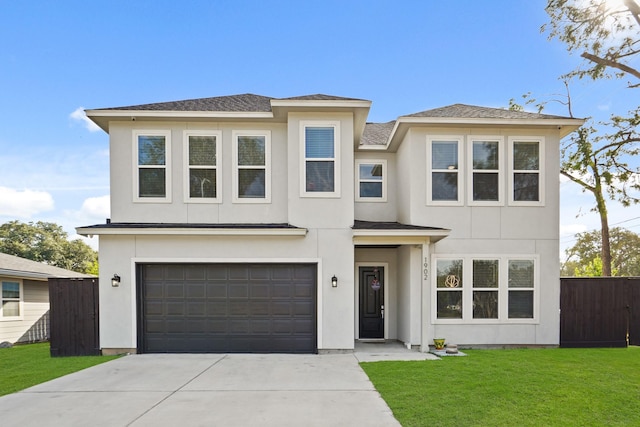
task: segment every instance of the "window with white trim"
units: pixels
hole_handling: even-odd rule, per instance
[[[170,184],[170,131],[141,131],[134,131],[134,142],[133,146],[135,163],[134,196],[134,201],[163,202],[170,202],[171,197]]]
[[[356,200],[361,201],[382,202],[386,201],[386,167],[387,163],[386,160],[367,160],[361,159],[356,161]]]
[[[301,155],[302,159],[301,176],[301,196],[308,197],[338,197],[340,193],[340,182],[339,178],[340,166],[339,162],[340,132],[339,122],[320,122],[302,121],[301,126],[301,138],[302,146]]]
[[[427,204],[440,205],[463,205],[462,188],[462,143],[463,137],[459,136],[434,136],[427,138]]]
[[[503,204],[503,169],[502,165],[503,161],[503,137],[477,137],[473,136],[469,138],[469,177],[470,181],[469,186],[469,205],[498,205]]]
[[[240,202],[259,203],[270,202],[271,197],[270,186],[271,175],[270,166],[270,131],[233,131],[233,159],[234,165],[233,188],[233,202]]]
[[[529,319],[534,317],[535,268],[534,261],[529,259],[513,259],[508,261],[508,317],[511,319]]]
[[[443,256],[434,257],[435,274],[433,278],[435,294],[434,311],[434,320],[439,323],[458,322],[503,322],[512,323],[531,322],[536,320],[538,279],[537,265],[538,261],[537,256]]]
[[[515,205],[525,205],[534,206],[544,204],[544,194],[543,190],[544,186],[543,174],[544,166],[544,138],[540,137],[529,138],[523,137],[511,137],[509,140],[509,180],[510,188],[509,203]]]
[[[220,195],[220,185],[218,159],[220,159],[221,132],[214,132],[184,131],[184,156],[187,164],[185,170],[185,201],[191,203],[219,202],[221,198]]]
[[[21,308],[23,295],[22,290],[22,285],[20,282],[10,281],[2,281],[0,313],[0,319],[7,320],[19,319],[22,318],[22,312]]]

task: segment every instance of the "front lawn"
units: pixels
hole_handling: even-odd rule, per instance
[[[544,426],[640,425],[640,347],[630,347],[625,349],[529,349],[507,350],[466,350],[468,357],[444,357],[438,361],[400,362],[377,362],[361,363],[362,367],[403,426]]]
[[[20,345],[9,348],[0,348],[0,396],[11,393],[90,367],[113,359],[118,356],[91,356],[69,357],[51,357],[49,343],[40,343],[36,344]]]

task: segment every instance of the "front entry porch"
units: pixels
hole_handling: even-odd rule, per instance
[[[361,345],[369,344],[374,345],[397,341],[405,348],[418,348],[425,353],[429,351],[429,344],[427,340],[427,320],[430,315],[428,292],[428,271],[425,270],[431,245],[448,235],[449,230],[390,223],[376,223],[356,221],[353,235],[355,259],[354,273],[355,315],[354,324],[356,341]]]
[[[376,343],[357,341],[355,343],[354,356],[361,362],[392,361],[408,361],[431,360],[436,360],[440,359],[436,355],[426,352],[422,352],[418,349],[408,348],[400,342],[396,340],[382,341]]]

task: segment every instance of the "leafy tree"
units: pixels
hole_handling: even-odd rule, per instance
[[[636,0],[613,1],[609,0],[548,0],[546,10],[551,19],[550,23],[541,26],[543,32],[548,31],[549,39],[556,38],[564,43],[570,53],[577,52],[586,60],[582,66],[566,75],[580,78],[589,77],[595,80],[612,76],[621,77],[626,76],[634,78],[638,81],[629,84],[630,88],[640,86],[640,71],[629,65],[640,51],[640,41],[638,37],[638,26],[640,26],[640,3]]]
[[[570,53],[579,51],[585,63],[563,77],[566,86],[566,79],[589,77],[593,79],[630,77],[629,88],[640,88],[640,72],[630,64],[640,53],[640,3],[636,0],[625,0],[618,2],[607,0],[548,0],[546,10],[552,20],[543,26],[542,31],[548,31],[550,39],[556,38],[565,43]],[[563,158],[561,173],[593,195],[596,203],[593,210],[599,212],[601,224],[601,247],[602,275],[612,276],[612,261],[606,199],[617,200],[625,206],[640,202],[637,193],[640,189],[640,167],[629,164],[640,152],[640,134],[636,131],[640,121],[640,106],[625,116],[613,115],[608,123],[599,123],[604,129],[601,133],[592,125],[584,126],[571,136],[562,149]],[[569,110],[571,115],[571,105],[569,101]]]
[[[11,221],[0,225],[0,252],[21,257],[61,268],[88,274],[96,274],[97,268],[97,252],[80,239],[68,241],[68,235],[59,225],[47,222],[28,223],[22,223],[18,221]]]
[[[600,256],[602,243],[598,230],[589,232],[578,233],[576,244],[565,251],[566,259],[562,267],[561,274],[565,276],[581,276],[602,275],[602,260]],[[624,276],[640,276],[640,235],[622,228],[616,227],[611,229],[610,241],[612,260],[612,274]]]

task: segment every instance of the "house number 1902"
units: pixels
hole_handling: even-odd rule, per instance
[[[424,258],[423,269],[423,276],[424,280],[428,280],[428,261],[426,257]]]

